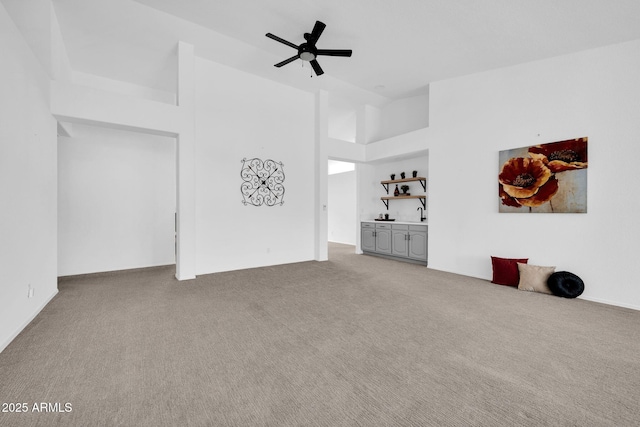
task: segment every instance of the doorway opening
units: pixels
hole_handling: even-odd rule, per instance
[[[357,234],[356,228],[357,204],[356,175],[355,164],[351,162],[338,161],[329,159],[328,165],[328,242],[351,245],[355,246]]]
[[[58,137],[58,275],[62,276],[168,265],[175,265],[176,157],[176,138],[75,123],[71,135]]]

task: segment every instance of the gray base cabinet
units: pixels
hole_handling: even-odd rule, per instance
[[[391,228],[390,224],[376,224],[376,247],[375,252],[379,253],[388,254],[392,254],[391,232]]]
[[[375,224],[362,223],[361,230],[361,249],[364,251],[375,252],[376,248],[375,233]]]
[[[427,265],[427,247],[428,229],[426,224],[401,224],[381,223],[361,222],[361,248],[365,254],[376,255],[411,262]]]
[[[394,256],[407,257],[408,255],[408,248],[407,239],[408,235],[405,230],[401,230],[393,229],[392,232],[392,240],[393,248],[392,253]]]
[[[427,233],[425,230],[424,232],[410,229],[408,236],[408,256],[413,259],[422,260],[427,261]]]

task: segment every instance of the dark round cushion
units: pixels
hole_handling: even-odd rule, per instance
[[[564,271],[552,273],[546,282],[550,290],[554,295],[567,298],[575,298],[582,294],[584,290],[584,282],[576,275],[572,273]]]

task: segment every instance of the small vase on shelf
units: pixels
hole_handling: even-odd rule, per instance
[[[405,172],[401,172],[401,173],[400,176],[401,174],[401,179],[405,179]]]
[[[418,172],[414,170],[412,173],[413,178],[416,178],[417,176],[417,174]]]
[[[394,196],[398,196],[400,192],[398,188],[398,187],[397,183],[394,191]]]
[[[391,180],[395,180],[395,174],[391,174],[390,176]]]

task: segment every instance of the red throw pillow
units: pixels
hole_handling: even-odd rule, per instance
[[[519,280],[519,272],[517,263],[527,263],[529,259],[512,259],[495,257],[491,256],[493,272],[493,276],[492,283],[510,286],[518,286]]]

